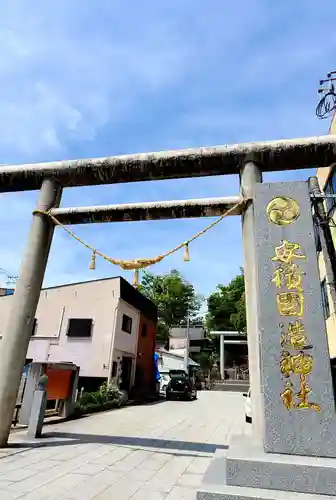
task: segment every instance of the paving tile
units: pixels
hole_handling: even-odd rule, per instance
[[[148,469],[152,469],[156,471],[157,471],[162,468],[165,464],[172,460],[172,456],[168,454],[158,453],[157,453],[148,458],[145,462],[147,470]]]
[[[141,488],[141,489],[136,492],[131,498],[131,500],[165,500],[167,496],[167,493],[158,491],[153,491]]]
[[[20,468],[11,471],[5,472],[3,475],[3,480],[9,481],[12,482],[21,482],[21,481],[31,477],[37,473],[27,468]]]
[[[143,486],[143,482],[139,481],[133,481],[129,480],[125,481],[125,479],[120,479],[114,483],[108,488],[100,494],[93,498],[96,500],[130,500],[139,489]]]
[[[107,487],[111,485],[122,477],[125,477],[124,473],[120,471],[114,471],[110,469],[107,469],[95,475],[90,477],[90,481],[95,482],[97,482],[106,486]],[[127,480],[131,477],[127,476]]]
[[[184,456],[174,456],[170,462],[164,467],[169,467],[175,470],[181,471],[181,473],[185,471],[187,467],[189,467],[192,462],[194,459],[194,457]]]
[[[142,463],[152,455],[152,454],[153,453],[142,450],[135,450],[130,454],[118,461],[114,464],[113,469],[123,471],[130,471]]]
[[[43,485],[33,489],[32,491],[23,497],[26,500],[56,500],[62,496],[66,492],[73,488],[77,489],[78,485],[80,485],[84,483],[88,476],[82,475],[69,473],[61,476]]]
[[[28,493],[41,487],[66,474],[66,471],[59,466],[55,466],[47,471],[43,471],[36,473],[25,479],[20,481],[14,482],[8,489],[8,491],[15,491],[24,493]]]
[[[1,481],[1,477],[0,480],[0,490],[6,490],[7,488],[13,484],[13,482],[9,481]]]
[[[205,457],[207,458],[201,457],[196,457],[191,463],[188,467],[186,471],[187,472],[194,473],[199,474],[197,473],[203,474],[205,473],[209,466],[212,460],[212,457]]]
[[[66,490],[63,495],[59,496],[59,500],[64,500],[64,498],[68,499],[79,500],[90,500],[97,497],[101,493],[108,488],[108,486],[99,482],[95,482],[86,480],[79,485],[74,488]]]
[[[63,447],[58,450],[57,449],[51,458],[58,461],[62,461],[70,459],[76,457],[85,453],[85,449],[79,445],[75,445],[77,446],[71,446],[63,448]]]
[[[145,482],[144,487],[149,490],[159,491],[168,493],[177,482],[181,474],[180,473],[176,474],[172,473],[169,474],[161,469],[161,470],[154,475],[151,479]]]
[[[104,451],[99,447],[97,447],[90,450],[87,450],[86,452],[76,456],[71,459],[71,460],[75,461],[74,460],[78,461],[82,460],[83,463],[94,462],[92,461],[97,460],[101,457],[105,455],[105,451]]]
[[[53,460],[49,460],[47,459],[41,461],[32,463],[27,466],[26,469],[29,470],[37,472],[40,471],[46,471],[46,470],[62,464],[62,462]]]
[[[4,461],[0,460],[0,472],[2,473],[8,471],[10,471],[23,468],[34,463],[39,462],[39,459],[40,460],[38,456],[36,457],[33,452],[30,457],[28,456],[22,457],[20,456],[16,457],[16,459],[9,461],[5,463]]]
[[[181,487],[177,486],[178,487],[173,487],[172,489],[167,496],[165,500],[196,500],[196,496],[197,494],[196,489],[190,488]]]
[[[193,487],[196,488],[201,485],[203,477],[203,474],[197,474],[185,473],[179,478],[178,483],[178,485],[189,487]]]
[[[19,498],[22,498],[22,493],[14,492],[10,492],[7,490],[1,490],[1,497],[0,495],[1,500],[15,500]]]
[[[128,455],[133,451],[129,448],[123,447],[119,447],[121,448],[116,448],[110,452],[94,459],[93,458],[92,463],[101,464],[105,464],[109,466],[112,465]]]
[[[147,481],[151,479],[157,471],[155,469],[151,469],[147,468],[146,464],[146,460],[144,463],[133,469],[127,473],[127,478],[129,478],[135,480]]]
[[[10,463],[14,461],[16,462],[18,460],[16,455],[8,455],[10,456],[2,455],[2,457],[0,453],[0,463],[2,467],[4,465]]]
[[[79,474],[90,475],[95,475],[101,472],[107,468],[108,466],[103,464],[87,463],[85,465],[81,466],[76,469],[73,470],[73,473]]]
[[[0,475],[3,475],[9,472],[21,469],[21,465],[19,461],[15,461],[4,464],[3,465],[2,460],[0,460]],[[27,465],[28,464],[24,464],[22,468],[26,467]]]

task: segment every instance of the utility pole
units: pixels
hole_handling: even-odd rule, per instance
[[[326,276],[326,280],[329,287],[331,297],[335,310],[336,308],[336,255],[335,248],[327,215],[325,209],[323,197],[318,181],[317,177],[309,177],[309,185],[311,193],[313,197],[314,210],[321,230],[320,234],[321,248],[325,264]]]
[[[189,310],[188,312],[187,319],[186,338],[186,342],[184,356],[184,369],[187,374],[189,374],[189,361],[190,333],[190,319]]]

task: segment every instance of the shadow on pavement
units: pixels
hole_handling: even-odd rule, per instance
[[[41,439],[34,441],[13,443],[9,443],[8,448],[25,448],[52,447],[91,443],[106,444],[125,446],[133,446],[153,448],[157,448],[163,451],[176,450],[180,450],[192,452],[213,453],[218,449],[228,449],[227,445],[207,443],[189,442],[182,441],[151,438],[114,436],[108,435],[85,434],[56,432],[45,433]]]

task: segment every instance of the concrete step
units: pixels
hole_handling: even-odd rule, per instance
[[[286,491],[270,490],[263,489],[242,487],[222,485],[215,484],[215,485],[207,484],[200,487],[197,493],[197,500],[335,500],[335,496],[318,495],[314,494],[300,493],[295,493]]]
[[[248,392],[249,386],[248,384],[240,383],[224,383],[220,384],[214,384],[211,389],[213,391],[224,391],[243,392]]]

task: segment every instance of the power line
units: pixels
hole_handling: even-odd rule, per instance
[[[4,274],[5,275],[7,279],[6,283],[9,284],[16,284],[16,282],[18,278],[18,276],[15,276],[8,273],[9,272],[2,268],[0,268],[0,274]]]

